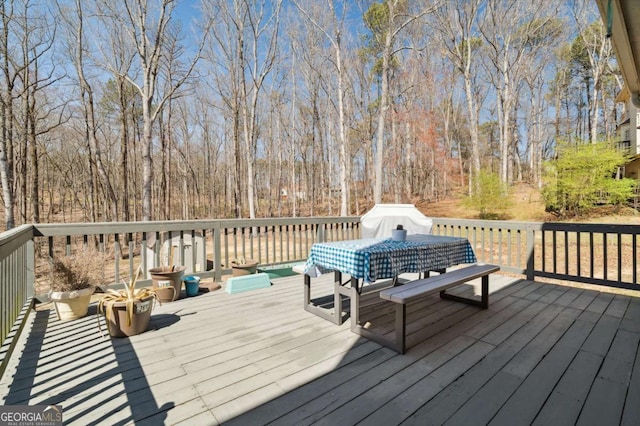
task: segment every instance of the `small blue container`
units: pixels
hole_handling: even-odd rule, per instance
[[[402,242],[406,240],[407,232],[407,230],[401,229],[393,229],[392,232],[392,240],[398,242]]]
[[[186,292],[187,296],[190,297],[195,296],[197,295],[199,291],[199,287],[200,277],[196,276],[186,276],[183,280],[185,284]]]

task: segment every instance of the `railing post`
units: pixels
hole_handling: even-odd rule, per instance
[[[319,223],[317,224],[316,233],[316,242],[318,242],[320,243],[325,241],[324,228],[324,223]]]
[[[222,282],[222,272],[221,249],[221,234],[219,221],[213,229],[213,237],[214,263],[214,282]]]
[[[527,244],[526,279],[532,281],[534,280],[535,258],[535,233],[532,225],[528,224],[526,228]]]

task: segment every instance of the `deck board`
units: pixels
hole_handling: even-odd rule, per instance
[[[419,408],[411,418],[411,424],[442,424],[502,368],[557,317],[562,308],[551,305],[530,321],[523,325],[518,332],[513,334],[497,345],[496,349],[489,354],[481,361],[467,372],[454,383],[446,388],[425,405]]]
[[[640,351],[637,351],[633,369],[630,379],[630,384],[625,403],[621,424],[626,426],[629,425],[637,424],[640,417],[640,404],[636,403],[640,400]]]
[[[230,295],[221,290],[157,306],[153,313],[151,330],[127,339],[106,339],[99,332],[95,315],[67,323],[58,322],[51,311],[39,311],[32,315],[0,386],[1,404],[62,404],[66,424],[261,424],[293,425],[318,424],[507,424],[640,423],[640,325],[640,298],[527,280],[492,274],[490,308],[486,310],[440,298],[436,295],[407,307],[409,349],[403,356],[350,332],[349,320],[340,327],[303,310],[302,276],[273,279],[272,287]],[[373,293],[362,296],[361,317],[366,326],[393,338],[394,307]],[[332,273],[313,280],[311,299],[325,299],[326,307],[332,308]],[[451,290],[465,296],[479,294],[478,281]],[[348,312],[348,299],[342,302]]]
[[[500,405],[499,410],[494,417],[480,418],[480,421],[486,421],[496,425],[530,424],[534,420],[537,413],[574,356],[580,345],[588,335],[592,328],[592,324],[576,321],[568,329],[556,342],[546,339],[545,343],[535,341],[522,351],[533,352],[538,362],[525,363],[521,366],[516,356],[497,376],[506,382],[498,386],[503,396],[508,396],[508,392],[513,392],[507,399],[498,401]],[[476,394],[475,401],[484,397],[488,399],[497,398],[489,392],[483,394]],[[524,366],[533,366],[533,370],[529,371]],[[531,359],[531,354],[527,354],[527,358]]]

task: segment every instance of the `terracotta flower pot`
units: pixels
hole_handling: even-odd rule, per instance
[[[231,262],[233,276],[240,276],[254,274],[256,273],[257,269],[258,262],[256,260],[248,259],[244,263],[240,264],[235,262]]]
[[[133,305],[133,312],[131,324],[128,324],[127,311],[127,302],[109,302],[105,304],[104,309],[112,311],[109,315],[105,315],[107,326],[110,336],[115,337],[126,337],[139,334],[147,330],[149,323],[154,300],[154,295],[135,301]]]
[[[180,297],[182,285],[182,280],[183,274],[186,269],[186,266],[163,266],[148,269],[152,279],[153,288],[156,289],[159,299],[162,303],[174,301]]]
[[[94,288],[84,288],[86,289],[62,292],[52,292],[48,295],[53,302],[59,320],[64,321],[77,319],[83,317],[87,314],[92,294],[94,293]]]

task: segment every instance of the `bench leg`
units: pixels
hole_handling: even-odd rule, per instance
[[[482,277],[482,285],[481,304],[482,308],[487,309],[488,309],[489,305],[489,277],[490,276],[486,275]]]
[[[395,320],[395,334],[396,332],[395,340],[396,346],[395,350],[399,352],[400,354],[404,354],[406,350],[406,305],[400,303],[396,305]]]
[[[468,304],[476,306],[480,306],[481,308],[486,309],[489,307],[489,275],[482,275],[481,294],[481,299],[479,300],[449,294],[444,290],[440,291],[440,296],[442,299],[451,300]]]
[[[351,300],[350,310],[351,308],[351,331],[359,335],[391,349],[403,355],[406,349],[405,337],[406,331],[406,308],[404,304],[397,304],[395,314],[395,341],[389,338],[372,330],[363,327],[360,323],[359,311],[360,303],[360,296],[356,286],[352,284],[351,288],[347,290],[350,292],[349,296]]]

